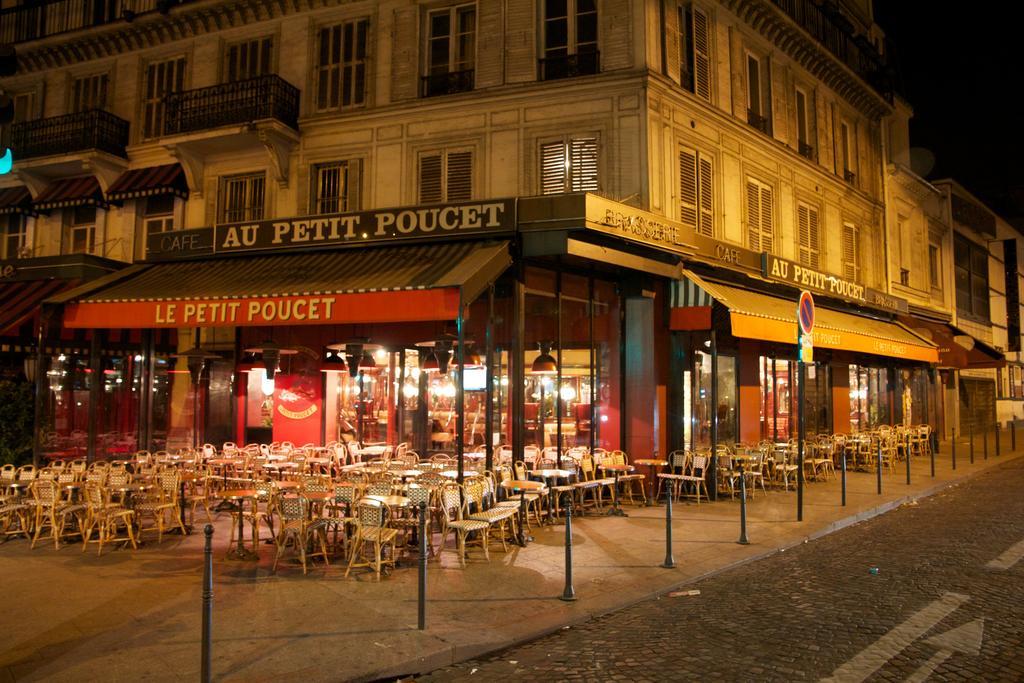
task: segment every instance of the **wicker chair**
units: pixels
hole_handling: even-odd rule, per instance
[[[112,502],[109,491],[94,483],[87,482],[83,494],[86,506],[83,542],[83,553],[87,549],[88,543],[93,542],[92,533],[97,530],[98,555],[102,553],[103,545],[111,542],[124,541],[131,544],[134,549],[138,548],[134,533],[134,511]],[[125,536],[118,536],[118,527],[125,527]]]
[[[184,536],[186,532],[180,512],[180,473],[176,470],[164,470],[157,475],[156,487],[143,499],[134,506],[139,524],[139,535],[146,531],[158,531],[158,543],[162,541],[162,536],[165,529],[177,527]],[[148,527],[142,527],[142,518],[147,516],[152,519],[153,525]]]
[[[388,526],[390,515],[390,508],[385,504],[369,499],[362,499],[357,503],[356,520],[356,529],[354,535],[354,546],[351,550],[348,564],[345,574],[346,579],[354,567],[372,567],[379,582],[384,566],[394,567],[396,559],[396,541],[399,531]],[[371,547],[374,555],[372,560],[356,561],[365,551],[367,546]],[[384,548],[390,548],[390,554],[386,557]]]
[[[277,496],[277,515],[281,524],[275,539],[276,551],[272,571],[276,573],[278,562],[290,543],[298,551],[303,570],[303,575],[307,574],[307,559],[319,556],[329,565],[326,540],[325,525],[309,519],[307,500],[299,496]],[[314,552],[306,552],[312,542],[314,546]],[[316,544],[319,544],[320,550],[315,552]]]
[[[34,548],[43,531],[48,529],[54,542],[55,549],[59,549],[61,539],[74,535],[84,538],[84,520],[87,508],[83,505],[66,503],[62,498],[59,484],[52,480],[36,480],[32,486],[32,493],[35,506],[34,531],[31,547]],[[74,522],[74,528],[68,530],[68,521]]]
[[[490,522],[477,519],[469,519],[467,515],[468,505],[468,496],[464,496],[465,491],[457,483],[451,482],[443,486],[440,493],[440,503],[443,525],[441,532],[440,551],[444,552],[447,539],[449,533],[454,533],[456,538],[456,550],[459,557],[460,565],[465,566],[466,548],[468,535],[473,532],[479,532],[476,543],[482,546],[485,558],[489,561],[488,540]]]

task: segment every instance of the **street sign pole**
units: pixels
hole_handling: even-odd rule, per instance
[[[805,364],[802,358],[798,361],[798,426],[797,489],[797,522],[803,521],[804,460],[805,418],[805,387],[806,379]],[[798,338],[803,335],[798,334]]]
[[[805,403],[806,395],[806,365],[813,362],[813,331],[815,315],[815,308],[812,295],[807,291],[801,291],[797,309],[798,381],[798,438],[797,461],[797,521],[803,521],[804,475],[804,463],[806,427],[805,421],[806,413]]]

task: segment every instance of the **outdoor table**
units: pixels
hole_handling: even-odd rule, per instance
[[[575,470],[552,468],[546,469],[537,469],[528,471],[528,476],[534,476],[542,478],[548,487],[549,520],[553,519],[554,512],[555,508],[554,503],[554,491],[550,484],[550,480],[555,479],[569,479],[575,477],[577,473]]]
[[[358,454],[363,457],[370,457],[383,455],[387,448],[385,445],[377,445],[375,446],[365,446],[357,450]]]
[[[323,467],[328,466],[332,463],[331,459],[327,458],[317,457],[309,457],[304,460],[307,466],[313,465],[311,466]]]
[[[222,492],[222,496],[225,501],[231,501],[237,505],[238,517],[238,541],[236,547],[228,552],[227,560],[240,560],[245,561],[258,560],[258,555],[244,546],[244,503],[248,498],[254,506],[259,492],[254,489],[235,489]]]
[[[458,470],[445,470],[440,472],[441,475],[447,478],[454,479],[458,479]],[[463,478],[477,477],[481,475],[478,472],[470,470],[463,470]]]
[[[645,507],[658,505],[655,499],[655,491],[654,482],[656,478],[656,468],[665,467],[669,465],[669,461],[658,459],[637,459],[633,461],[635,465],[643,465],[648,466],[650,477],[650,495],[645,503]]]
[[[519,546],[526,547],[527,540],[534,540],[530,537],[525,536],[524,526],[526,521],[526,511],[525,492],[532,492],[543,493],[546,487],[544,483],[528,480],[510,480],[501,483],[501,485],[512,493],[519,493],[520,499]]]
[[[423,474],[423,471],[419,469],[408,469],[404,470],[399,470],[391,472],[393,475],[400,476],[403,480],[409,478],[414,478],[419,476]]]
[[[287,480],[283,480],[279,481],[275,481],[274,484],[278,489],[284,491],[297,489],[299,487],[299,483],[295,481]]]
[[[389,506],[390,507],[405,507],[410,504],[410,500],[407,496],[393,495],[368,495],[363,497],[365,498],[379,502]]]
[[[629,516],[626,512],[621,509],[618,498],[617,487],[620,473],[625,472],[629,472],[634,469],[632,466],[624,464],[601,464],[600,469],[608,471],[612,471],[614,479],[613,490],[613,505],[606,515],[615,516]]]
[[[334,501],[334,495],[333,491],[313,492],[300,493],[301,496],[310,502],[310,513],[312,516],[314,506],[320,509],[328,502]]]
[[[194,472],[181,472],[180,477],[179,511],[181,527],[185,529],[184,535],[191,533],[191,526],[185,524],[186,504],[186,483],[190,483],[198,480],[202,477]]]
[[[234,458],[215,458],[207,461],[207,463],[212,467],[220,468],[223,481],[223,483],[226,487],[227,481],[227,471],[226,467],[242,461],[240,459]]]

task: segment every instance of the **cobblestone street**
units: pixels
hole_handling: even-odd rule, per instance
[[[1024,681],[1024,619],[1024,561],[1016,562],[1024,552],[1024,462],[1017,460],[935,496],[788,551],[693,584],[699,595],[662,596],[490,657],[439,670],[419,680],[429,681],[522,679],[527,680],[815,680],[831,677],[838,681],[968,680]]]

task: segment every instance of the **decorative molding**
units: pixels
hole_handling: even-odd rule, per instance
[[[181,165],[192,197],[199,198],[203,197],[203,183],[205,168],[205,158],[190,151],[187,147],[187,143],[173,143],[164,146],[168,151]]]
[[[289,135],[290,129],[284,130],[278,127],[270,125],[257,124],[256,136],[267,152],[275,178],[282,189],[287,188],[289,180],[289,163],[291,154],[298,143],[298,135],[293,132]]]
[[[913,172],[904,165],[896,163],[891,163],[886,166],[887,174],[898,186],[919,201],[924,201],[934,198],[939,198],[943,195],[939,189]]]

